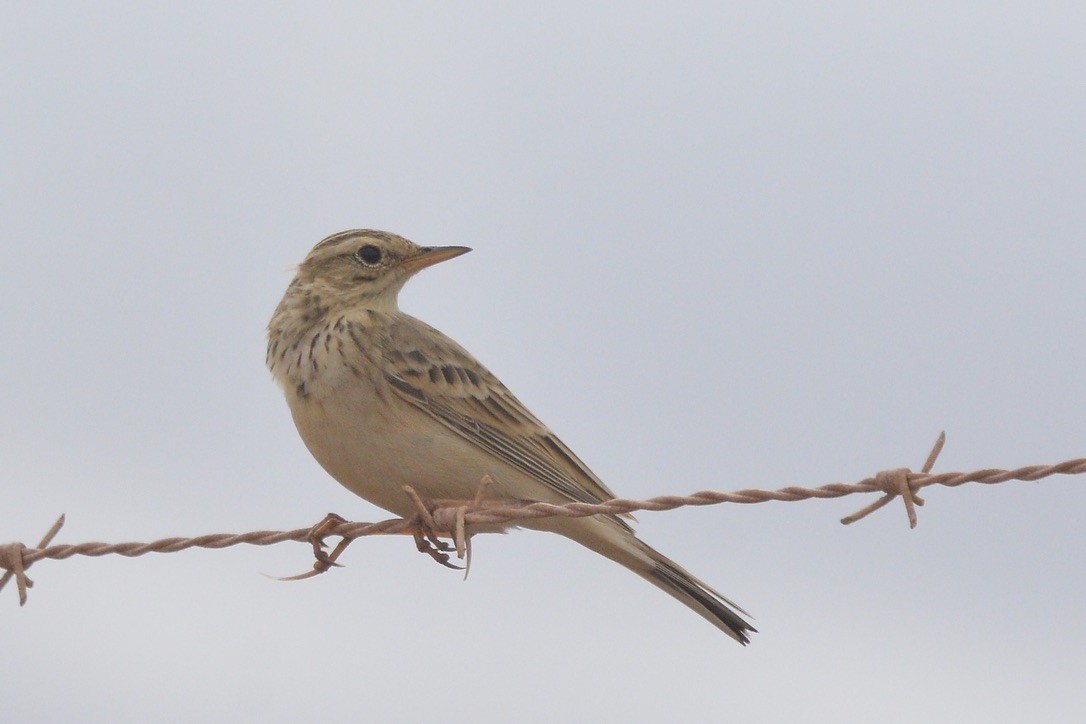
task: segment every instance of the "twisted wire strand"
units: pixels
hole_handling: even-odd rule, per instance
[[[332,515],[316,526],[285,531],[262,530],[238,534],[211,534],[192,537],[171,537],[150,542],[49,544],[65,520],[62,515],[34,549],[19,543],[0,544],[0,589],[14,577],[17,581],[21,605],[26,603],[26,591],[34,584],[25,574],[30,565],[42,559],[65,559],[75,556],[101,557],[109,554],[133,557],[151,553],[171,553],[191,548],[220,549],[243,544],[265,546],[291,541],[312,543],[316,560],[313,572],[291,578],[303,578],[328,570],[349,542],[368,535],[413,534],[420,549],[447,565],[448,555],[442,551],[453,550],[437,540],[438,536],[457,539],[456,551],[462,557],[466,548],[470,562],[470,531],[465,535],[465,526],[505,523],[556,516],[576,518],[602,514],[613,515],[642,511],[667,511],[686,506],[702,506],[726,503],[751,504],[772,501],[790,502],[813,499],[834,499],[858,493],[883,492],[881,499],[841,521],[847,524],[858,520],[897,497],[904,499],[912,527],[916,524],[914,505],[924,505],[915,491],[934,485],[957,487],[969,482],[990,485],[1011,481],[1034,481],[1056,474],[1074,475],[1086,473],[1086,458],[1078,458],[1051,465],[1030,465],[1011,470],[993,469],[932,474],[928,472],[942,444],[942,435],[921,473],[902,468],[886,471],[852,484],[834,483],[814,488],[791,486],[775,490],[746,489],[730,492],[706,490],[683,496],[667,495],[642,500],[614,499],[598,504],[577,503],[553,504],[543,502],[491,500],[481,499],[485,483],[473,501],[421,501],[413,490],[407,490],[421,507],[420,516],[410,519],[396,518],[375,523],[349,522]],[[323,553],[323,537],[334,536],[343,538],[331,555]]]

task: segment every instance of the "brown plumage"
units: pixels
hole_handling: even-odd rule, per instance
[[[267,362],[282,387],[301,437],[318,462],[347,489],[400,516],[412,516],[413,510],[401,487],[409,483],[426,499],[471,499],[483,475],[493,478],[491,495],[523,500],[599,503],[615,497],[611,490],[492,374],[453,339],[397,309],[397,294],[409,277],[424,267],[469,251],[462,247],[421,247],[388,232],[361,230],[338,233],[319,243],[300,266],[269,325]],[[627,522],[611,515],[576,519],[552,518],[523,522],[524,527],[559,533],[621,564],[684,603],[733,638],[745,644],[753,628],[739,615],[743,610],[635,537]]]

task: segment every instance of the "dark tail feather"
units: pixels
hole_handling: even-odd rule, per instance
[[[551,531],[566,536],[628,568],[681,602],[743,645],[750,642],[748,634],[757,632],[741,615],[750,616],[742,608],[696,578],[684,569],[634,536],[628,527],[617,525],[614,520],[602,518],[546,519],[540,522],[526,521],[521,525]]]
[[[673,562],[646,545],[653,559],[654,567],[643,574],[645,578],[681,601],[743,645],[750,643],[748,632],[758,632],[748,622],[741,617],[740,613],[748,615],[743,609],[697,579]]]

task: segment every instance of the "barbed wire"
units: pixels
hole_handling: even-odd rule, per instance
[[[920,473],[906,468],[890,469],[851,484],[833,483],[817,487],[790,486],[775,490],[745,489],[729,492],[706,490],[683,496],[666,495],[643,500],[613,499],[599,504],[577,503],[555,504],[533,501],[484,498],[489,479],[483,479],[474,500],[424,500],[408,485],[404,491],[413,501],[418,514],[410,518],[395,518],[375,523],[351,522],[331,513],[315,526],[285,531],[262,530],[239,534],[211,534],[193,537],[172,537],[145,543],[89,543],[50,545],[66,520],[62,514],[35,548],[17,542],[0,545],[0,590],[14,577],[17,584],[20,605],[24,605],[33,582],[25,573],[32,564],[43,559],[65,559],[75,556],[99,557],[109,555],[133,557],[151,553],[169,553],[193,548],[220,549],[243,544],[265,546],[290,541],[311,543],[315,559],[312,570],[283,580],[307,578],[327,571],[352,541],[371,535],[413,534],[418,549],[444,565],[459,568],[449,562],[452,551],[470,568],[472,535],[486,531],[471,530],[472,526],[491,526],[549,517],[586,517],[596,515],[620,515],[640,511],[667,511],[687,506],[701,506],[727,503],[750,504],[772,501],[792,502],[813,499],[832,499],[859,493],[881,492],[883,497],[840,521],[845,525],[858,521],[898,497],[903,500],[911,529],[917,525],[916,507],[925,503],[915,492],[933,485],[956,487],[970,482],[989,485],[1012,481],[1034,481],[1057,474],[1072,475],[1086,473],[1086,457],[1049,465],[1031,465],[1010,470],[986,469],[969,472],[929,473],[946,439],[941,433]],[[335,537],[342,539],[331,552],[325,553],[324,538]],[[453,546],[441,539],[452,539]]]

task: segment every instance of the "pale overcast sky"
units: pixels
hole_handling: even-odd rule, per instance
[[[0,541],[34,542],[61,511],[69,516],[58,542],[115,541],[312,525],[330,510],[359,521],[387,517],[338,485],[310,458],[264,365],[264,327],[296,264],[321,237],[351,227],[387,228],[425,245],[468,244],[475,252],[424,273],[404,290],[401,305],[468,347],[623,497],[855,481],[887,467],[920,466],[940,428],[949,434],[937,471],[1017,466],[1086,456],[1083,310],[1086,305],[1086,11],[1081,3],[690,4],[164,3],[6,3],[0,23],[0,238],[3,244]],[[898,503],[849,528],[836,522],[869,499],[704,508],[639,515],[639,534],[752,612],[760,632],[745,650],[638,577],[558,537],[528,532],[477,538],[471,579],[439,568],[400,537],[356,542],[332,574],[296,584],[268,580],[310,567],[305,546],[40,562],[25,609],[10,586],[0,594],[0,699],[7,722],[294,721],[599,722],[1081,721],[1086,712],[1086,480],[1067,479],[931,490],[912,532]]]

